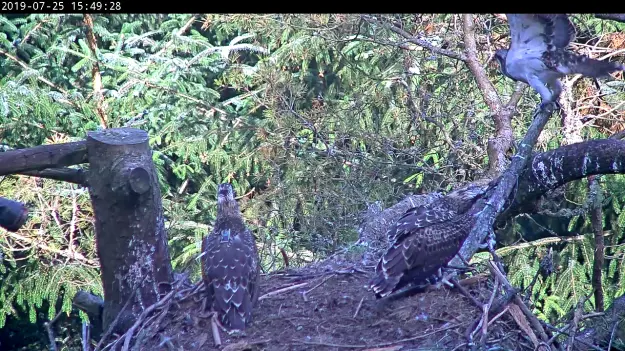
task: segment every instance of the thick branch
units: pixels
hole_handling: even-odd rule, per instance
[[[595,14],[595,17],[602,19],[614,20],[616,21],[625,23],[625,14],[618,14],[614,13],[612,14]]]
[[[516,186],[521,173],[525,168],[528,162],[533,148],[542,130],[553,112],[551,104],[547,108],[538,110],[523,140],[519,145],[517,155],[515,155],[509,168],[503,173],[493,194],[479,216],[468,237],[464,243],[459,253],[463,257],[465,261],[469,261],[486,237],[493,229],[493,225],[498,215],[502,210],[504,205]],[[462,261],[459,257],[455,257],[450,264],[456,266],[462,266]]]
[[[477,47],[475,38],[474,19],[473,14],[463,14],[463,30],[465,49],[465,53],[467,58],[466,63],[473,74],[475,78],[479,88],[482,93],[486,103],[494,114],[499,113],[502,108],[502,103],[494,87],[488,78],[485,70],[479,62],[477,58]]]
[[[520,213],[527,212],[529,207],[533,206],[533,201],[550,190],[555,189],[569,182],[581,179],[591,175],[604,174],[620,174],[625,173],[625,141],[613,139],[605,139],[601,140],[593,140],[562,146],[556,149],[534,155],[529,166],[523,172],[520,178],[516,195],[508,210],[501,216],[500,221],[515,216]]]
[[[165,228],[158,177],[152,161],[152,151],[149,146],[147,132],[138,129],[120,128],[88,133],[87,144],[90,162],[89,191],[92,201],[95,218],[96,247],[100,261],[104,294],[103,325],[107,330],[125,302],[136,292],[136,299],[132,299],[128,312],[128,317],[116,324],[116,331],[124,332],[134,323],[133,319],[140,315],[145,307],[153,304],[169,289],[165,283],[170,283],[173,279],[171,263],[167,245],[167,234]]]
[[[83,186],[87,186],[87,174],[84,170],[80,169],[60,168],[51,168],[38,171],[31,171],[21,172],[18,174],[24,175],[61,181],[78,184]]]
[[[88,162],[85,141],[47,145],[43,145],[31,148],[12,150],[0,153],[0,176],[38,170],[81,164]]]
[[[463,14],[463,30],[465,49],[465,53],[467,58],[466,63],[476,80],[479,89],[483,96],[486,103],[492,112],[496,130],[495,137],[490,139],[488,143],[489,173],[493,176],[498,175],[503,172],[507,165],[506,153],[511,148],[513,140],[513,131],[511,121],[517,105],[522,95],[524,87],[522,84],[517,84],[515,91],[511,97],[510,101],[504,106],[494,86],[489,79],[485,70],[477,59],[477,46],[475,37],[474,18],[472,14]]]
[[[87,314],[89,318],[90,323],[93,327],[93,332],[91,336],[97,339],[102,332],[102,319],[104,304],[104,300],[100,297],[86,291],[80,290],[75,295],[72,301],[73,305]]]

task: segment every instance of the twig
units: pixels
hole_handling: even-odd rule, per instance
[[[211,328],[215,346],[217,347],[221,346],[221,340],[216,318],[217,318],[217,316],[214,312],[211,318]]]
[[[540,322],[536,317],[527,307],[523,302],[519,296],[515,293],[513,298],[515,303],[525,315],[529,321],[533,328],[537,330],[543,342],[547,342],[549,338],[548,338],[546,333]],[[495,274],[502,284],[506,289],[514,290],[514,289],[505,276],[491,261],[488,262],[489,270],[494,274]]]
[[[586,341],[581,339],[577,336],[576,335],[575,340],[594,350],[599,351],[606,351]],[[561,334],[568,336],[570,336],[569,332],[563,331],[567,328],[561,329],[559,329],[555,327],[548,324],[546,324],[548,328]]]
[[[160,300],[147,308],[143,311],[139,317],[133,325],[125,334],[125,338],[123,346],[122,351],[128,351],[129,346],[132,336],[136,330],[146,317],[149,314],[156,309],[160,307],[165,304],[168,300],[172,298],[176,292],[176,289],[171,289],[173,290]]]
[[[283,288],[267,293],[259,297],[259,301],[270,297],[276,295],[293,290],[305,286],[309,284],[307,281],[306,283],[302,283]]]
[[[488,322],[488,326],[492,325],[495,321],[501,317],[504,313],[508,311],[509,307],[509,305],[506,305],[504,309],[499,313],[489,320],[491,321]]]
[[[92,17],[88,14],[83,14],[84,21],[87,31],[86,35],[89,48],[93,57],[92,71],[93,87],[93,94],[96,105],[97,114],[100,120],[101,127],[107,129],[108,120],[106,114],[106,104],[102,95],[102,78],[99,65],[99,60],[97,54],[97,44],[93,26],[94,26]]]
[[[61,311],[57,313],[57,314],[50,322],[46,322],[45,321],[44,326],[47,332],[50,343],[50,351],[56,351],[57,349],[54,332],[53,329],[54,324],[58,319],[62,313],[62,311]]]
[[[112,332],[122,315],[128,307],[130,303],[134,298],[136,294],[137,289],[133,289],[133,291],[128,299],[124,305],[115,318],[108,327],[107,329],[100,339],[94,351],[99,351],[101,347],[104,342]]]
[[[456,288],[473,303],[476,307],[481,308],[483,307],[483,304],[470,294],[468,290],[461,285],[455,278],[450,279],[450,281],[454,286]]]
[[[356,317],[358,314],[362,306],[364,300],[364,296],[363,296],[360,301],[355,312],[353,316],[353,318],[357,318]]]
[[[399,35],[405,39],[410,42],[426,49],[434,53],[440,54],[448,57],[462,61],[466,61],[467,59],[465,55],[456,53],[452,51],[436,47],[424,40],[417,38],[409,33],[398,27],[390,23],[380,20],[373,16],[367,15],[362,15],[361,18],[365,21],[371,24],[376,23],[393,32]]]
[[[607,349],[608,351],[611,350],[612,340],[613,342],[615,332],[617,327],[621,321],[622,320],[618,320],[614,325],[611,332],[611,335]]]
[[[310,289],[302,293],[302,295],[305,301],[308,301],[307,296],[307,294],[311,292],[317,288],[322,285],[328,280],[334,277],[336,275],[334,274],[324,278],[321,282]]]
[[[90,328],[87,322],[83,321],[82,324],[82,346],[83,350],[81,351],[90,351]]]
[[[332,347],[343,348],[376,348],[393,345],[416,340],[421,339],[434,334],[461,326],[467,323],[461,323],[441,328],[428,333],[417,336],[412,337],[389,342],[371,345],[349,345],[328,343],[307,341],[299,340],[291,340],[294,342],[307,345],[312,345]]]
[[[579,300],[575,309],[573,313],[573,318],[570,324],[570,331],[571,329],[570,335],[569,342],[566,349],[567,351],[571,351],[573,346],[579,324],[581,320],[583,311],[583,306],[586,301],[586,297],[584,297]]]
[[[484,344],[486,340],[488,327],[489,326],[488,319],[490,309],[494,300],[495,296],[499,290],[500,282],[498,279],[495,279],[495,285],[490,298],[487,304],[484,305],[483,309],[483,313],[482,334],[480,340],[480,344]]]
[[[285,270],[288,270],[289,268],[289,262],[288,257],[284,248],[279,248],[281,254],[285,265]]]

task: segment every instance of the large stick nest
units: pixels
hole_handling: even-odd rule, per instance
[[[261,296],[253,314],[253,322],[243,335],[219,331],[221,346],[215,346],[210,314],[203,311],[204,289],[203,284],[181,284],[138,322],[127,345],[129,350],[335,350],[343,349],[380,350],[405,350],[412,349],[460,350],[467,349],[467,335],[475,329],[475,323],[483,312],[456,290],[431,288],[420,294],[393,301],[376,300],[366,286],[373,273],[371,268],[342,263],[326,262],[299,269],[265,275],[261,279]],[[488,323],[486,345],[497,346],[512,350],[533,350],[531,343],[506,312]],[[492,294],[492,281],[482,277],[462,285],[477,299],[486,303]],[[120,337],[115,349],[122,349],[127,335]],[[481,327],[476,335],[480,337]]]

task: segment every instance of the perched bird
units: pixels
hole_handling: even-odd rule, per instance
[[[381,258],[376,268],[376,275],[370,282],[370,287],[375,293],[377,298],[384,297],[410,284],[422,284],[441,274],[441,270],[458,252],[471,230],[477,215],[483,207],[483,203],[478,203],[478,199],[482,199],[492,185],[478,185],[473,184],[456,190],[429,205],[419,206],[406,211],[400,219],[388,230],[387,234],[391,245],[387,251]]]
[[[202,240],[202,275],[206,288],[211,310],[217,313],[218,319],[223,327],[232,331],[236,330],[243,331],[251,321],[253,308],[257,302],[259,291],[259,257],[254,237],[243,221],[235,196],[234,190],[229,183],[219,184],[217,195],[217,216],[214,230]]]
[[[615,62],[596,60],[584,55],[576,54],[567,50],[568,45],[576,38],[576,30],[566,14],[506,14],[510,30],[511,42],[509,49],[500,49],[496,51],[494,56],[499,63],[502,73],[510,79],[528,84],[542,97],[541,109],[552,102],[559,106],[558,100],[562,90],[560,79],[567,75],[578,74],[588,77],[598,78],[606,76],[615,71],[625,70],[625,66]]]

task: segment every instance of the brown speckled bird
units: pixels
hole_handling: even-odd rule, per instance
[[[376,268],[376,275],[370,282],[370,287],[375,293],[377,298],[384,297],[410,284],[423,284],[434,276],[441,274],[440,270],[457,254],[471,230],[477,215],[483,207],[483,202],[477,203],[491,187],[488,185],[472,185],[458,189],[429,205],[419,206],[406,211],[402,217],[388,230],[387,234],[391,245],[387,251],[380,260]]]
[[[217,217],[213,231],[202,241],[202,274],[208,296],[208,302],[211,310],[217,313],[219,322],[227,329],[243,331],[251,322],[252,312],[258,298],[259,290],[259,257],[254,237],[243,221],[235,196],[235,192],[230,184],[225,183],[218,186]]]

